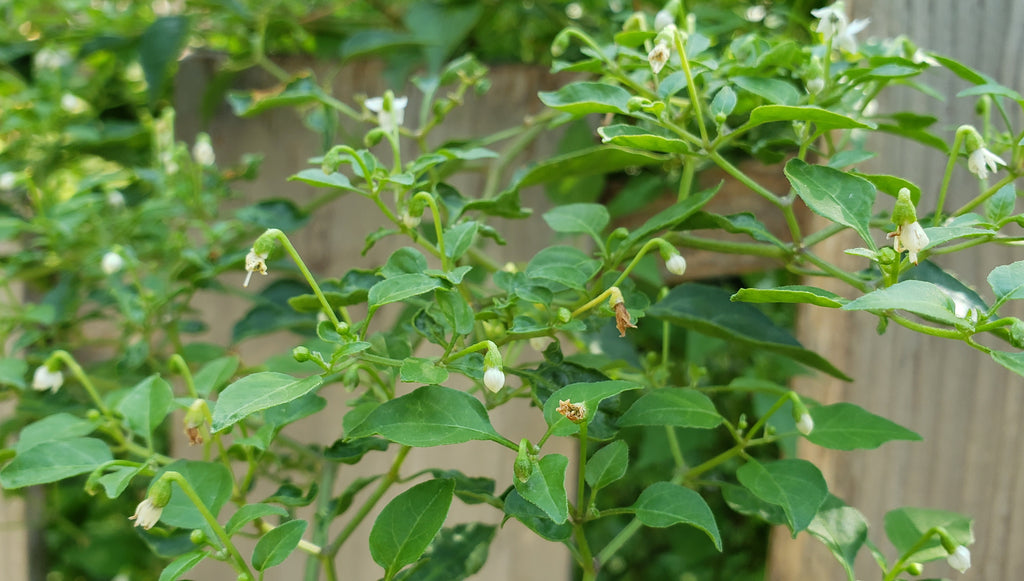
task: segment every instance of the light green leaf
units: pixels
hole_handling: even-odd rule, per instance
[[[579,82],[569,84],[554,92],[541,92],[537,95],[543,103],[549,107],[570,113],[577,116],[593,113],[613,113],[628,114],[628,102],[631,95],[624,89],[610,84],[595,82]]]
[[[716,94],[710,106],[710,111],[713,117],[724,116],[726,117],[732,113],[736,106],[737,102],[737,97],[732,88],[727,85],[721,88]]]
[[[665,131],[654,129],[647,130],[633,125],[618,124],[614,125],[598,127],[598,133],[601,137],[603,143],[649,151],[665,153],[677,153],[684,154],[692,152],[692,147],[685,141]]]
[[[851,403],[837,403],[831,405],[813,408],[809,410],[814,423],[814,430],[806,437],[810,441],[822,447],[842,450],[873,449],[889,441],[896,440],[909,440],[918,441],[922,440],[921,436],[885,418],[871,413]]]
[[[953,326],[963,321],[954,314],[952,298],[934,283],[916,280],[904,280],[889,287],[876,290],[860,297],[842,306],[842,310],[883,311],[893,309],[904,310],[935,321]]]
[[[256,519],[271,516],[288,516],[287,510],[279,506],[259,503],[245,505],[241,507],[233,514],[225,525],[225,529],[229,535],[233,535],[239,531],[244,525]]]
[[[800,100],[800,93],[793,85],[780,79],[757,77],[736,76],[728,79],[744,90],[761,97],[773,104],[793,106]]]
[[[1024,352],[1012,353],[993,350],[990,354],[993,360],[1011,371],[1019,375],[1024,376]]]
[[[625,475],[629,461],[629,448],[624,440],[614,440],[597,451],[587,460],[585,475],[586,482],[595,490],[602,488],[620,479]]]
[[[808,533],[818,538],[832,553],[844,568],[850,578],[854,578],[853,573],[854,562],[859,551],[867,540],[868,524],[865,518],[857,509],[848,506],[841,500],[830,494],[807,529]]]
[[[208,396],[226,384],[237,371],[240,361],[237,356],[225,356],[213,360],[204,365],[194,376],[194,381],[197,393],[202,396]]]
[[[676,388],[662,388],[646,394],[639,399],[623,414],[618,423],[619,427],[645,425],[660,425],[707,429],[713,428],[721,424],[723,419],[718,413],[712,401],[705,395],[695,390]]]
[[[194,550],[186,553],[179,556],[164,568],[157,581],[175,581],[193,568],[201,561],[209,555],[205,550]]]
[[[993,269],[988,276],[987,280],[996,296],[999,300],[1016,299],[1024,298],[1024,261],[1019,261],[1008,265],[1002,265]]]
[[[336,172],[328,175],[319,168],[312,168],[301,171],[287,179],[290,181],[300,181],[313,186],[322,187],[329,187],[360,192],[360,190],[352,185],[348,177],[340,172]]]
[[[838,308],[850,301],[840,296],[827,290],[809,286],[797,285],[788,285],[769,289],[761,289],[751,288],[741,289],[731,296],[730,301],[736,301],[752,303],[800,303],[832,308]]]
[[[402,445],[425,447],[460,443],[473,440],[503,441],[490,422],[486,410],[480,401],[465,392],[435,385],[427,385],[408,394],[382,404],[369,413],[366,418],[346,435],[347,440],[374,435],[378,435]]]
[[[173,392],[169,384],[158,375],[152,375],[131,388],[118,404],[117,409],[124,417],[127,424],[134,433],[141,435],[148,441],[152,441],[153,432],[160,424],[169,412],[173,399]]]
[[[437,366],[433,360],[415,357],[411,357],[404,360],[400,372],[401,381],[412,383],[440,384],[445,382],[449,375],[447,370]]]
[[[305,520],[292,520],[282,524],[267,532],[257,541],[252,558],[252,564],[256,570],[263,571],[270,567],[281,564],[296,548],[308,524]]]
[[[70,439],[88,435],[96,429],[96,422],[84,418],[80,418],[64,412],[60,412],[43,418],[23,428],[15,447],[16,453],[21,454],[38,445],[55,441]]]
[[[217,463],[187,460],[177,460],[159,470],[153,478],[153,483],[167,471],[178,472],[191,486],[210,512],[216,517],[223,506],[231,497],[233,478],[224,465]],[[203,528],[209,532],[208,523],[191,499],[183,492],[177,484],[172,484],[172,492],[170,500],[161,515],[160,521],[168,525],[185,528]]]
[[[632,507],[635,511],[638,520],[646,526],[662,528],[678,524],[687,524],[705,532],[712,541],[716,549],[722,551],[722,542],[713,513],[699,493],[688,488],[669,482],[658,482],[646,488]]]
[[[383,305],[397,302],[426,293],[441,286],[441,282],[437,279],[421,273],[412,273],[399,275],[377,282],[368,292],[368,304],[372,309]]]
[[[827,485],[819,469],[807,460],[787,459],[763,463],[751,459],[736,471],[739,482],[757,497],[771,504],[780,506],[785,512],[788,524],[794,537],[810,524],[828,494]]]
[[[386,578],[390,578],[403,567],[419,559],[441,528],[446,518],[453,498],[455,483],[449,479],[435,479],[418,484],[400,494],[385,506],[374,523],[369,536],[370,553],[375,562],[386,570]]]
[[[569,246],[549,246],[538,253],[530,260],[525,269],[525,273],[528,277],[552,282],[572,289],[583,290],[590,279],[596,272],[599,267],[598,263],[580,250]]]
[[[98,479],[99,484],[103,486],[105,493],[108,498],[116,498],[121,495],[135,477],[146,468],[145,464],[134,467],[124,466],[118,467],[112,471],[102,476]]]
[[[11,489],[52,482],[93,471],[101,465],[113,459],[112,453],[106,443],[99,439],[84,437],[77,437],[50,442],[45,445],[37,445],[19,454],[0,471],[0,488]]]
[[[971,518],[957,513],[932,509],[906,507],[888,512],[884,518],[884,527],[887,536],[900,554],[904,555],[916,547],[920,549],[906,556],[907,561],[926,562],[944,558],[948,556],[939,539],[934,535],[920,547],[917,545],[925,533],[934,527],[943,527],[955,544],[970,546],[974,541]]]
[[[566,522],[568,518],[568,503],[564,483],[568,458],[559,454],[550,454],[543,457],[536,463],[532,472],[525,483],[516,478],[512,479],[516,490],[522,498],[539,508],[556,524],[561,524]]]
[[[874,123],[866,121],[859,121],[850,117],[812,106],[763,105],[752,110],[749,121],[742,128],[747,129],[766,123],[778,121],[806,121],[814,123],[817,133],[841,129],[873,129],[877,127]]]
[[[26,389],[27,387],[24,378],[28,372],[28,364],[24,360],[16,358],[6,358],[0,358],[0,385],[7,385],[15,387],[19,389]]]
[[[784,171],[797,194],[813,212],[832,221],[853,228],[870,247],[875,249],[875,244],[870,232],[870,221],[876,194],[875,186],[871,182],[851,174],[825,166],[812,165],[795,158],[787,163]]]
[[[299,379],[286,374],[273,372],[260,372],[243,377],[230,385],[221,393],[214,410],[211,430],[215,432],[222,431],[254,413],[298,399],[320,386],[323,379],[319,376],[311,376],[303,379]]]
[[[550,158],[532,166],[515,181],[514,188],[518,189],[549,182],[562,180],[566,178],[607,174],[631,168],[663,163],[666,158],[665,156],[632,149],[627,149],[605,145],[598,145]]]
[[[601,233],[611,219],[605,206],[601,204],[577,203],[557,207],[543,215],[543,219],[554,231],[562,233],[587,233],[596,241],[601,242]]]
[[[475,221],[469,221],[457,225],[444,231],[443,236],[446,256],[453,261],[459,260],[471,246],[475,238],[479,227],[479,223]]]

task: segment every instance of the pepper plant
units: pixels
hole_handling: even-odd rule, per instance
[[[990,244],[1018,244],[1015,182],[1023,159],[1010,107],[1024,103],[1022,96],[951,58],[918,49],[908,39],[858,45],[865,21],[849,21],[840,4],[794,15],[776,7],[734,11],[731,27],[671,0],[656,13],[623,13],[616,32],[567,28],[553,40],[554,69],[593,75],[538,96],[549,110],[501,134],[437,142],[433,133],[472,90],[486,90],[486,68],[468,54],[422,75],[414,84],[424,105],[407,115],[408,97],[394,92],[346,104],[310,73],[284,80],[274,90],[232,94],[232,107],[244,116],[283,106],[318,111],[346,127],[371,127],[355,141],[331,145],[292,179],[321,189],[315,208],[329,202],[379,210],[389,226],[366,234],[366,248],[389,236],[408,241],[374,269],[352,269],[337,278],[310,270],[289,235],[303,223],[279,207],[271,226],[232,256],[247,278],[276,277],[240,325],[246,336],[289,327],[298,334],[286,357],[245,363],[225,349],[177,344],[136,384],[93,381],[105,371],[56,344],[33,372],[16,356],[4,360],[4,381],[28,401],[26,387],[80,392],[85,405],[25,425],[0,472],[0,484],[8,490],[85,475],[87,492],[118,498],[132,481],[150,483],[132,518],[150,544],[171,558],[159,579],[177,580],[204,559],[218,559],[240,579],[262,578],[295,551],[308,554],[307,578],[342,579],[335,557],[345,543],[362,543],[387,579],[466,578],[480,569],[497,524],[444,526],[453,501],[489,505],[502,526],[523,526],[568,550],[580,579],[615,578],[623,550],[652,530],[680,526],[691,532],[691,552],[704,554],[729,548],[729,525],[743,519],[763,520],[821,540],[851,581],[858,552],[870,551],[885,581],[921,574],[926,562],[944,559],[961,573],[970,566],[971,519],[942,509],[898,508],[887,514],[884,529],[897,554],[877,548],[862,514],[831,494],[818,466],[791,454],[795,438],[838,450],[873,449],[889,441],[920,439],[914,432],[848,402],[822,405],[793,391],[764,368],[786,366],[843,379],[847,374],[805,347],[761,308],[771,302],[855,311],[923,333],[962,342],[1023,375],[1024,321],[999,313],[1008,302],[1023,297],[1024,261],[998,267],[986,279],[995,300],[988,302],[932,259]],[[487,255],[489,245],[515,241],[502,227],[531,214],[519,197],[523,188],[619,172],[668,188],[674,201],[635,227],[617,226],[607,205],[572,187],[542,218],[559,240],[533,255],[502,265]],[[929,118],[911,113],[876,115],[872,101],[891,84],[930,92],[916,77],[929,68],[945,69],[971,85],[961,95],[978,99],[982,130],[966,123],[948,136]],[[924,143],[947,165],[940,191],[926,192],[905,177],[864,173],[872,132]],[[787,273],[736,291],[686,278],[686,255],[695,250],[770,258]],[[439,467],[413,474],[402,467],[420,448],[457,445],[483,440],[512,467],[509,481]],[[786,231],[771,232],[753,212],[719,215],[707,209],[721,188],[698,189],[698,171],[717,166],[782,215]],[[505,179],[506,162],[545,131],[581,121],[595,124],[600,143],[542,160]],[[349,406],[333,442],[295,443],[281,429],[324,409],[329,386],[344,387]],[[529,401],[548,429],[515,442],[490,421],[518,398]],[[184,431],[202,450],[202,460],[179,459],[158,449],[165,420],[176,407],[184,410]],[[666,449],[671,461],[650,467],[634,498],[610,493],[644,456],[637,433]],[[749,352],[752,366],[730,376],[708,372],[708,344]],[[775,191],[739,168],[739,158],[783,161],[787,191]],[[824,241],[850,232],[860,240],[847,252],[863,259],[859,270],[845,270],[817,250]],[[951,175],[959,170],[976,174],[980,192],[960,208],[945,205]],[[350,478],[345,467],[382,452],[391,456],[390,469],[370,478]],[[489,174],[482,192],[459,191],[449,183],[453,173],[481,169]],[[554,438],[573,441],[577,463],[550,448]],[[256,497],[253,486],[264,479],[280,486],[271,497]],[[369,539],[352,537],[359,524],[373,518]],[[717,434],[725,444],[695,447],[704,434]],[[237,539],[258,538],[252,554],[242,554]],[[825,278],[844,285],[845,293],[822,289]],[[723,230],[740,238],[706,237],[704,230]],[[184,389],[172,389],[169,375],[180,376]],[[296,509],[316,502],[312,517]]]

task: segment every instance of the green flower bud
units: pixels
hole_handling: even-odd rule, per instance
[[[912,575],[921,575],[923,572],[923,564],[915,562],[907,565],[905,571]]]
[[[321,170],[328,175],[335,173],[342,163],[342,146],[335,146],[328,151],[323,157],[321,165]]]
[[[301,346],[296,346],[292,351],[292,355],[294,360],[298,362],[305,362],[310,360],[311,356],[310,351],[307,347]]]
[[[559,57],[563,55],[569,47],[570,41],[570,29],[563,29],[555,38],[551,47],[551,53],[553,57]]]
[[[276,237],[277,229],[267,229],[254,243],[252,247],[253,252],[264,257],[268,257],[271,252],[276,246]]]
[[[642,31],[647,30],[646,17],[643,12],[633,12],[624,22],[622,30],[625,32]]]
[[[364,145],[369,148],[378,144],[385,136],[385,131],[378,127],[368,131],[364,138]]]
[[[893,211],[891,219],[892,223],[898,226],[911,224],[917,221],[916,210],[912,200],[910,190],[906,188],[901,188],[898,194],[898,198]]]
[[[560,307],[557,312],[557,319],[560,324],[565,324],[569,323],[572,319],[572,313],[569,309],[564,307]]]
[[[514,463],[514,473],[516,478],[521,482],[526,482],[532,474],[534,469],[534,459],[531,454],[532,446],[528,440],[524,438],[520,441],[519,448],[516,459]]]
[[[1009,330],[1009,341],[1012,346],[1020,349],[1024,349],[1024,321],[1015,318]]]
[[[890,265],[896,263],[899,259],[899,254],[891,247],[886,246],[878,250],[876,255],[877,257],[877,262],[882,265]]]
[[[190,541],[195,545],[204,545],[206,542],[206,536],[205,532],[201,529],[193,529],[190,534]]]
[[[164,508],[169,502],[172,491],[171,479],[165,474],[158,479],[152,484],[148,493],[147,497],[156,508]]]

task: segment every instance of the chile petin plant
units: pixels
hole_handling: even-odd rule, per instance
[[[751,303],[804,303],[866,313],[919,332],[962,342],[1023,375],[1022,347],[1024,323],[997,311],[1019,297],[1024,261],[997,267],[987,279],[997,300],[991,306],[928,259],[981,244],[1019,242],[1002,228],[1024,220],[1014,209],[1020,155],[1018,132],[984,134],[967,125],[953,135],[945,178],[931,213],[920,210],[925,193],[905,178],[848,171],[866,158],[862,134],[879,129],[868,113],[870,102],[895,76],[872,73],[898,66],[906,79],[932,67],[942,67],[992,93],[1009,91],[943,55],[921,52],[907,41],[860,46],[854,37],[868,22],[849,22],[840,4],[814,11],[813,43],[805,46],[763,29],[716,39],[674,0],[654,16],[636,12],[609,43],[571,27],[553,42],[556,58],[578,43],[575,62],[556,61],[555,68],[600,74],[539,96],[550,109],[516,134],[511,151],[536,137],[533,126],[554,127],[596,114],[601,145],[527,167],[501,192],[493,178],[481,196],[467,196],[444,181],[458,167],[497,157],[485,135],[431,149],[426,138],[470,89],[485,84],[483,67],[470,58],[459,59],[421,87],[426,103],[411,128],[404,117],[408,99],[389,92],[354,108],[321,94],[321,104],[353,120],[374,123],[363,144],[338,144],[293,178],[324,189],[333,197],[350,192],[381,211],[390,226],[367,235],[367,247],[388,235],[410,240],[375,270],[352,270],[333,280],[311,272],[283,229],[269,228],[244,256],[245,279],[292,263],[312,292],[290,298],[291,309],[317,319],[314,333],[290,351],[300,368],[267,361],[261,370],[237,375],[238,359],[226,354],[195,368],[178,352],[170,362],[187,386],[185,427],[190,442],[202,446],[203,460],[174,459],[154,451],[154,433],[176,403],[170,385],[157,375],[105,398],[68,351],[57,350],[35,371],[33,388],[57,391],[69,371],[95,408],[78,417],[47,417],[25,429],[21,440],[61,425],[48,442],[60,455],[25,444],[0,472],[0,483],[10,489],[88,474],[86,489],[115,496],[134,478],[151,478],[150,490],[132,518],[140,528],[187,535],[192,543],[169,563],[161,579],[177,579],[205,558],[218,559],[243,579],[255,579],[299,549],[312,559],[311,577],[339,578],[335,557],[359,524],[379,509],[367,544],[385,579],[473,575],[483,563],[460,555],[484,552],[496,530],[493,525],[443,527],[453,499],[492,506],[499,521],[515,519],[543,538],[566,545],[583,579],[596,579],[642,529],[686,525],[706,536],[707,547],[722,551],[729,537],[708,499],[722,499],[730,511],[813,535],[827,546],[852,581],[856,554],[867,544],[887,581],[923,572],[923,563],[945,559],[958,572],[970,568],[971,520],[952,512],[905,508],[888,513],[884,530],[899,554],[892,560],[868,542],[868,522],[831,493],[818,467],[806,460],[761,453],[797,438],[841,450],[874,448],[888,441],[920,439],[916,433],[847,402],[821,406],[781,385],[739,377],[725,384],[707,384],[671,342],[676,327],[844,379],[846,375],[818,354],[807,350]],[[555,207],[542,217],[556,234],[581,237],[591,250],[557,243],[508,266],[497,265],[482,248],[485,241],[505,242],[490,218],[523,219],[519,188],[593,170],[595,162],[605,171],[642,167],[672,183],[677,201],[635,228],[613,227],[607,206],[585,201]],[[650,285],[655,248],[669,274],[684,275],[688,248],[772,258],[791,272],[845,282],[852,299],[807,284],[728,290],[695,282]],[[403,475],[403,463],[416,449],[471,441],[491,443],[513,468],[509,483],[444,469]],[[720,167],[782,213],[789,232],[772,234],[752,213],[720,215],[702,210],[718,191],[694,188],[698,168]],[[630,430],[659,431],[673,461],[630,502],[609,505],[603,492],[626,477],[636,454],[623,435]],[[339,497],[329,489],[253,499],[256,479],[280,480],[282,470],[304,483],[336,481],[341,467],[384,449],[393,454],[387,473],[350,482]],[[324,409],[322,389],[342,385],[351,397],[338,442],[303,445],[281,438],[282,427]],[[520,397],[533,403],[548,429],[517,442],[496,430],[489,418]],[[782,150],[790,192],[772,191],[732,163],[737,151],[777,158]],[[866,246],[849,250],[868,266],[854,273],[818,254],[817,244],[851,229]],[[979,178],[980,194],[949,213],[943,205],[953,170],[964,165]],[[719,405],[724,392],[771,398],[752,423]],[[695,461],[681,433],[721,433],[729,444]],[[635,361],[607,354],[640,340],[656,341],[661,348]],[[545,448],[552,438],[572,438],[577,448],[577,472],[568,474],[569,458]],[[594,526],[613,516],[629,520],[613,537],[595,544]],[[830,225],[805,233],[795,211],[800,202]],[[723,240],[694,233],[709,227],[749,236],[749,241]],[[305,519],[294,508],[319,496],[319,511]],[[547,339],[542,360],[529,360],[525,347]],[[258,536],[252,556],[242,555],[235,540]],[[197,141],[196,159],[206,166],[216,161]],[[419,477],[382,508],[380,498]],[[390,305],[398,318],[383,324],[378,313]],[[390,163],[371,150],[379,143],[388,151]],[[987,111],[1003,102],[981,95]]]

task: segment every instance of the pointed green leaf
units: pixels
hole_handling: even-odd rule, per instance
[[[472,332],[475,321],[475,316],[472,308],[464,297],[456,290],[437,289],[434,296],[438,307],[453,330],[456,334],[465,335]]]
[[[922,440],[921,436],[885,418],[871,413],[851,403],[839,403],[809,409],[814,422],[814,429],[806,438],[812,442],[823,447],[842,450],[873,449],[889,441],[898,440],[907,440],[918,441]]]
[[[412,273],[395,276],[378,282],[368,291],[368,304],[372,308],[400,301],[426,293],[441,286],[441,281],[422,273]]]
[[[1010,182],[1002,187],[990,198],[985,202],[985,215],[990,223],[997,224],[1013,215],[1017,193],[1014,183]]]
[[[652,426],[661,425],[707,429],[713,428],[721,424],[723,419],[718,413],[712,401],[705,395],[692,389],[664,388],[647,393],[635,402],[619,419],[618,425],[622,427],[644,425]]]
[[[666,131],[652,128],[648,130],[632,125],[618,124],[614,125],[598,127],[598,133],[602,139],[602,143],[654,152],[687,154],[692,152],[692,148],[689,143]]]
[[[850,578],[853,578],[855,559],[860,549],[867,541],[868,524],[865,518],[857,509],[848,506],[841,500],[830,494],[807,529],[808,533],[818,538],[832,553],[844,568]]]
[[[1008,265],[1002,265],[993,269],[988,276],[987,280],[996,296],[999,300],[1012,299],[1019,299],[1024,298],[1024,261],[1019,261]]]
[[[551,427],[550,434],[560,436],[566,436],[579,432],[579,426],[566,418],[557,411],[560,401],[567,400],[575,404],[583,403],[587,411],[586,421],[588,425],[592,421],[601,401],[625,391],[639,389],[641,385],[628,381],[615,380],[608,381],[581,383],[574,383],[557,390],[544,403],[544,418]]]
[[[273,372],[260,372],[243,377],[225,388],[218,399],[214,410],[211,430],[218,432],[222,431],[254,413],[298,399],[320,386],[323,379],[319,376],[311,376],[303,379],[299,379],[286,374]]]
[[[556,524],[561,524],[566,522],[568,518],[568,504],[564,481],[569,458],[559,454],[550,454],[543,457],[536,463],[532,472],[525,483],[516,478],[512,479],[516,490],[522,498],[539,508]]]
[[[556,283],[572,289],[583,290],[590,279],[596,272],[599,267],[598,263],[580,250],[569,246],[549,246],[539,252],[530,260],[525,269],[525,273],[528,277]]]
[[[124,466],[118,467],[98,479],[99,484],[103,486],[106,494],[108,498],[116,498],[121,495],[135,477],[146,468],[145,464],[134,467]]]
[[[638,520],[646,526],[662,528],[678,524],[687,524],[705,532],[712,541],[716,549],[722,551],[722,540],[713,513],[699,493],[688,488],[669,482],[658,482],[646,488],[633,506]]]
[[[95,438],[77,437],[50,442],[33,447],[18,455],[0,471],[0,488],[11,489],[52,482],[93,471],[101,465],[114,459],[106,443]]]
[[[60,412],[43,418],[23,428],[15,445],[16,453],[21,454],[38,445],[50,442],[86,436],[96,429],[97,422]]]
[[[949,555],[942,546],[938,537],[933,535],[920,548],[918,543],[926,532],[935,527],[943,527],[955,544],[970,546],[974,541],[971,518],[954,512],[922,508],[905,507],[887,512],[884,518],[884,528],[887,536],[900,554],[905,555],[907,561],[925,562],[945,558]],[[915,548],[919,548],[910,555],[906,554]]]
[[[322,187],[329,187],[360,192],[359,188],[352,185],[348,177],[344,174],[337,172],[330,174],[326,174],[319,168],[312,168],[301,171],[287,179],[290,181],[300,181],[313,186]]]
[[[549,107],[570,113],[577,116],[593,113],[613,113],[628,114],[628,102],[631,96],[625,89],[604,83],[594,82],[579,82],[569,84],[554,92],[541,92],[537,95],[543,103]]]
[[[208,556],[208,552],[201,550],[191,551],[179,556],[164,568],[157,581],[175,581],[193,568],[201,561]]]
[[[544,214],[542,219],[555,231],[561,233],[584,233],[588,234],[597,241],[601,240],[603,230],[611,219],[605,206],[600,204],[576,203],[557,207]]]
[[[163,97],[172,66],[177,63],[180,53],[184,49],[189,32],[189,22],[186,16],[169,16],[158,18],[141,35],[138,46],[139,60],[146,81],[149,100],[152,104]]]
[[[216,517],[223,506],[231,497],[233,478],[224,465],[217,463],[187,460],[178,460],[159,470],[153,478],[154,483],[164,472],[173,471],[182,475],[203,502],[208,510]],[[161,515],[160,521],[167,525],[185,528],[203,528],[209,532],[208,523],[191,499],[183,492],[177,484],[172,484],[172,492],[170,500]]]
[[[799,101],[801,94],[793,85],[781,79],[759,77],[731,76],[730,81],[745,90],[761,97],[773,104],[793,106]]]
[[[142,436],[148,441],[152,441],[153,433],[169,412],[173,399],[173,393],[169,384],[158,375],[152,375],[130,389],[117,405],[117,410],[123,415],[128,426],[133,432]]]
[[[450,581],[466,579],[479,572],[487,560],[488,550],[498,527],[477,522],[460,524],[442,529],[426,552],[427,556],[420,560],[407,576],[404,572],[397,578],[401,581]]]
[[[953,299],[938,286],[928,282],[916,280],[904,280],[886,288],[875,290],[852,301],[841,307],[844,310],[884,311],[891,309],[904,310],[932,320],[950,325],[955,325],[963,321],[955,315]]]
[[[762,463],[752,459],[737,470],[737,477],[740,483],[759,498],[771,504],[780,506],[785,512],[788,524],[794,537],[810,524],[828,494],[827,484],[819,469],[807,460],[788,459]]]
[[[797,194],[813,212],[832,221],[853,228],[871,248],[875,248],[875,244],[870,232],[870,221],[876,194],[875,186],[871,182],[851,174],[825,166],[808,164],[798,159],[792,159],[787,163],[784,171]]]
[[[736,342],[783,355],[845,381],[850,379],[819,355],[806,349],[786,330],[778,326],[760,311],[748,304],[731,302],[729,293],[723,289],[694,283],[687,283],[675,287],[660,301],[647,310],[647,315],[666,320],[674,324],[697,331],[703,334]]]
[[[443,235],[446,256],[453,261],[458,260],[471,246],[475,238],[479,227],[479,223],[475,221],[469,221],[457,225],[445,231]]]
[[[422,358],[411,357],[404,360],[400,372],[401,380],[405,382],[431,384],[440,384],[445,382],[449,375],[447,370],[436,365],[435,361]]]
[[[229,535],[233,535],[239,531],[246,524],[256,519],[271,516],[287,516],[288,512],[283,507],[261,503],[243,505],[229,519],[224,528]]]
[[[644,224],[632,232],[618,245],[621,252],[629,252],[634,245],[645,242],[653,235],[662,230],[671,229],[683,222],[711,200],[721,187],[722,182],[716,186],[691,195],[684,200],[676,203],[648,219]]]
[[[296,548],[308,524],[305,520],[291,520],[280,525],[262,535],[254,548],[252,563],[256,570],[263,571],[270,567],[281,564]]]
[[[234,375],[238,368],[240,361],[237,356],[225,356],[213,360],[207,363],[195,373],[194,378],[197,393],[205,397],[219,389],[227,383]]]
[[[721,229],[730,233],[745,234],[756,240],[763,242],[768,242],[782,249],[786,249],[787,245],[777,238],[763,223],[756,219],[752,213],[747,212],[728,215],[721,215],[703,212],[698,212],[684,223],[680,228],[685,230],[708,229]]]
[[[848,300],[832,292],[815,287],[799,285],[790,285],[767,289],[757,289],[753,288],[739,289],[729,300],[753,303],[800,303],[832,308],[842,307]]]
[[[993,350],[990,354],[993,360],[1013,372],[1024,377],[1024,352],[1012,353]]]
[[[726,117],[732,113],[736,106],[737,102],[737,97],[735,92],[729,85],[724,85],[715,95],[710,106],[710,111],[713,117],[721,116]]]
[[[406,395],[387,402],[377,407],[360,423],[347,434],[347,440],[374,435],[379,435],[398,444],[419,447],[427,447],[460,443],[473,440],[487,440],[502,441],[490,422],[486,410],[481,402],[468,393],[436,385],[426,385]]]
[[[624,440],[615,440],[596,451],[587,461],[585,475],[586,482],[595,490],[602,488],[620,479],[625,475],[628,465],[629,448]]]
[[[504,507],[506,514],[517,519],[540,537],[553,542],[563,542],[572,537],[572,525],[567,522],[557,524],[538,507],[522,498],[518,492],[512,489],[505,498]]]
[[[514,187],[518,189],[571,177],[575,177],[607,174],[630,168],[663,163],[667,157],[662,155],[605,145],[601,145],[574,151],[548,159],[532,166],[515,182]]]
[[[743,127],[749,128],[775,121],[807,121],[813,123],[817,133],[839,129],[874,129],[876,124],[866,121],[859,121],[850,117],[812,106],[765,105],[756,108],[751,112],[750,119]]]
[[[370,551],[373,560],[386,570],[386,578],[390,578],[403,567],[418,560],[441,528],[447,516],[453,497],[455,483],[451,480],[439,480],[435,479],[418,484],[400,494],[385,506],[374,523],[369,536]]]
[[[27,385],[24,379],[28,372],[28,363],[21,359],[4,357],[0,359],[0,385],[7,385],[15,387],[19,389],[26,389]]]

